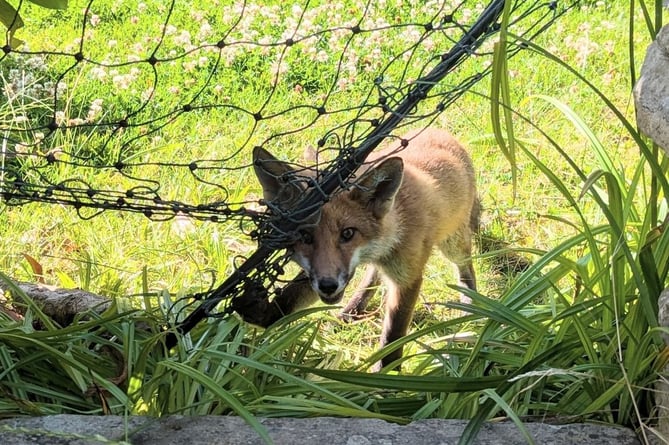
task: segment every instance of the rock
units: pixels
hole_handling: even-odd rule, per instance
[[[241,418],[229,416],[203,416],[199,417],[169,416],[162,418],[106,416],[55,415],[42,417],[11,419],[0,421],[0,443],[16,445],[105,445],[130,443],[134,445],[224,445],[245,445],[264,444],[257,433]],[[435,419],[416,421],[405,426],[372,419],[318,417],[306,419],[284,418],[259,419],[276,445],[345,445],[456,444],[467,424],[465,420],[443,420]],[[630,429],[592,424],[578,424],[556,425],[541,423],[527,423],[526,427],[537,444],[548,445],[584,444],[593,445],[636,445],[641,444]],[[489,423],[484,425],[474,443],[482,445],[525,445],[527,441],[512,422]]]
[[[39,283],[15,282],[8,282],[0,280],[0,300],[6,292],[12,293],[13,287],[17,288],[35,303],[44,313],[62,326],[70,325],[77,316],[90,312],[101,314],[111,306],[112,300],[108,298],[79,289],[65,289]],[[17,308],[17,312],[22,312],[29,307],[29,303],[23,300],[22,294],[18,293],[11,296],[14,303],[22,303]]]
[[[637,123],[640,129],[656,143],[669,153],[669,78],[667,74],[669,70],[669,25],[665,25],[658,33],[656,39],[648,48],[641,70],[641,74],[634,88],[634,93]]]
[[[656,384],[655,401],[655,405],[657,409],[658,422],[657,433],[660,438],[669,438],[669,365],[666,365],[663,374],[658,379]],[[669,287],[660,294],[658,301],[658,322],[660,327],[669,328]],[[662,336],[667,347],[669,347],[669,335],[663,332]]]

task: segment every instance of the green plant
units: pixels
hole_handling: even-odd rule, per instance
[[[563,40],[550,34],[528,43],[503,26],[491,82],[477,85],[434,122],[452,129],[472,149],[484,207],[483,230],[503,243],[476,258],[482,293],[472,293],[473,307],[448,302],[457,296],[443,262],[435,256],[429,265],[414,331],[403,340],[406,353],[402,374],[370,374],[379,327],[375,318],[345,328],[322,308],[312,308],[262,332],[234,318],[212,319],[195,329],[174,352],[162,349],[163,330],[190,308],[181,297],[210,287],[214,270],[222,278],[231,272],[236,256],[249,254],[254,248],[236,224],[210,224],[181,218],[157,224],[141,216],[108,212],[84,222],[71,209],[33,204],[15,208],[1,205],[0,268],[13,277],[30,280],[34,271],[24,258],[25,252],[41,264],[46,282],[68,283],[115,296],[135,311],[118,310],[68,327],[55,326],[33,305],[18,322],[0,311],[0,416],[66,412],[171,414],[237,413],[246,417],[331,415],[373,417],[399,422],[431,417],[472,419],[462,442],[470,440],[484,421],[497,416],[511,417],[520,427],[525,420],[593,420],[637,427],[644,435],[653,424],[652,385],[667,360],[657,324],[657,295],[667,280],[669,248],[666,228],[667,160],[635,129],[628,103],[640,53],[662,24],[661,5],[642,1],[624,5],[619,2],[587,2],[555,23]],[[354,40],[358,63],[347,66],[340,51],[347,41],[333,35],[314,44],[315,53],[291,52],[284,57],[290,69],[274,89],[272,81],[281,51],[259,45],[230,46],[223,51],[224,74],[198,96],[198,104],[214,103],[161,127],[127,153],[131,161],[227,158],[237,152],[233,170],[202,171],[203,179],[231,191],[237,204],[252,206],[260,195],[241,148],[281,131],[297,132],[271,141],[285,158],[295,159],[328,129],[355,115],[371,93],[360,86],[374,74],[364,70],[374,49]],[[279,21],[296,20],[296,12],[281,9],[279,3],[249,4],[246,22],[235,27],[230,14],[212,13],[206,4],[193,4],[194,20],[184,11],[177,11],[165,51],[185,52],[181,29],[193,36],[207,23],[231,29],[230,39],[267,36],[279,42],[285,29],[277,30],[250,12],[276,13]],[[139,3],[95,3],[101,22],[85,48],[93,56],[108,54],[111,65],[134,40],[144,42],[142,31],[161,27],[159,5],[149,5],[140,30],[126,24],[141,9]],[[100,117],[137,105],[143,90],[136,83],[120,89],[130,72],[119,70],[114,77],[84,77],[69,88],[67,119],[85,119],[95,98],[110,98]],[[158,105],[143,110],[148,116],[192,98],[199,81],[198,54],[188,54],[187,66],[165,63],[167,83],[155,84]],[[223,199],[221,189],[192,181],[189,172],[148,167],[140,172],[162,184],[165,198],[205,203]],[[277,115],[257,127],[246,110],[259,110],[268,94],[270,114],[307,101],[319,104],[327,97],[329,113],[316,119],[302,109]],[[134,185],[128,175],[87,170],[79,174],[92,185],[124,190]],[[57,46],[70,44],[77,19],[66,17],[64,36],[56,40],[54,25],[38,29],[34,38]],[[57,140],[74,154],[90,154],[92,135],[74,131]],[[319,24],[355,5],[315,3],[313,23]],[[501,277],[493,261],[502,254],[522,255],[524,266]],[[399,47],[403,34],[389,29],[383,35],[382,55]],[[405,72],[398,58],[387,77],[408,81],[416,72]],[[112,384],[119,356],[129,373],[125,384]],[[374,19],[392,21],[405,7],[374,11]],[[112,141],[100,164],[122,152],[125,140]],[[487,61],[475,58],[462,68],[464,77]],[[346,81],[336,85],[337,65],[346,66]],[[508,61],[506,53],[520,45],[527,48]],[[65,166],[58,174],[69,178],[75,167]],[[22,114],[20,108],[3,113],[9,119]],[[43,332],[32,328],[33,319],[45,325]],[[136,127],[125,134],[132,138],[144,130]],[[107,47],[109,33],[119,42]],[[132,48],[142,55],[151,47]]]
[[[7,42],[13,49],[19,46],[24,42],[14,37],[15,32],[24,26],[24,23],[18,11],[9,3],[5,0],[0,0],[0,22],[7,28],[8,42]],[[67,0],[29,0],[33,3],[42,7],[52,9],[63,9],[67,8]]]

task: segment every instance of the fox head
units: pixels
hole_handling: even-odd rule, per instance
[[[292,259],[302,267],[309,277],[311,285],[324,303],[335,304],[342,300],[344,291],[358,264],[377,258],[390,250],[394,241],[394,235],[388,232],[385,221],[394,204],[395,197],[403,180],[403,163],[401,158],[391,157],[364,172],[359,179],[346,190],[336,194],[321,208],[319,217],[314,224],[307,224],[300,228],[301,238],[292,248]],[[286,163],[278,160],[264,149],[257,147],[253,152],[254,170],[262,187],[265,200],[281,207],[288,208],[305,192],[305,186],[289,180],[294,170]]]

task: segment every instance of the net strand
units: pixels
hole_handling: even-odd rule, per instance
[[[464,0],[454,5],[443,1],[423,19],[394,24],[372,21],[375,3],[368,0],[360,6],[361,13],[341,25],[318,28],[310,23],[319,10],[308,0],[282,19],[287,23],[282,35],[269,40],[248,37],[240,31],[262,15],[269,24],[279,12],[261,9],[249,1],[237,2],[217,18],[220,34],[193,46],[190,35],[176,35],[172,28],[180,6],[174,0],[163,6],[164,18],[144,57],[98,59],[88,42],[89,32],[97,32],[93,23],[96,0],[89,0],[83,13],[80,38],[72,50],[35,51],[12,48],[8,37],[0,61],[19,71],[32,63],[38,66],[14,86],[12,69],[0,69],[9,105],[15,102],[51,103],[48,112],[37,113],[27,121],[0,114],[0,201],[11,207],[32,203],[57,204],[73,208],[81,219],[90,219],[108,211],[137,213],[155,221],[166,221],[179,216],[215,223],[235,222],[242,233],[259,243],[253,254],[235,260],[234,270],[220,285],[182,299],[179,310],[194,308],[175,330],[184,335],[206,317],[228,315],[231,305],[215,311],[222,301],[254,293],[271,295],[289,257],[283,251],[299,238],[299,227],[337,191],[346,187],[369,154],[389,137],[403,144],[395,132],[407,126],[430,126],[438,116],[491,72],[490,64],[447,84],[467,59],[493,57],[484,45],[498,31],[505,0],[491,0],[472,21]],[[276,146],[318,124],[326,128],[317,142],[315,165],[298,166],[292,180],[307,186],[304,194],[288,210],[267,202],[269,212],[255,210],[255,200],[231,202],[233,195],[220,179],[223,173],[250,167],[238,159],[252,146]],[[140,148],[167,127],[209,112],[220,113],[238,125],[237,143],[228,144],[223,156],[210,149],[209,156],[191,160],[175,154],[171,159],[148,155]],[[70,78],[112,76],[121,93],[127,79],[142,79],[148,88],[131,97],[118,94],[122,104],[98,117],[93,106],[82,118],[67,116],[65,105],[76,102],[78,91],[61,90]],[[313,101],[278,106],[275,102],[294,48],[319,60],[318,45],[337,46],[332,70],[325,69],[319,79],[298,78],[300,88],[310,89],[309,81],[321,85],[323,93]],[[545,31],[562,14],[578,2],[514,0],[509,33],[529,42]],[[270,90],[258,103],[245,105],[225,96],[249,76],[262,76],[252,69],[257,59],[273,57],[274,63],[267,71]],[[216,199],[192,204],[173,197],[179,193],[165,190],[160,175],[178,174],[208,189]],[[160,67],[181,63],[185,71],[202,68],[194,78],[194,86],[181,94],[161,94],[158,85],[166,80]],[[372,51],[363,61],[354,53],[361,39],[373,40],[392,31],[408,37],[406,45],[383,56]],[[341,90],[353,82],[350,67],[355,62],[375,75],[360,104],[348,104],[340,99]],[[50,88],[37,88],[36,74],[47,76],[49,68],[38,65],[43,58],[62,64]],[[123,190],[104,188],[104,175],[122,176],[129,185]],[[523,44],[510,41],[508,52],[509,58],[522,50]],[[267,131],[273,122],[294,122],[292,126]],[[182,47],[170,47],[170,39],[187,41]],[[57,171],[71,169],[72,177],[59,177]],[[425,55],[425,49],[435,41],[443,42]],[[216,104],[207,101],[216,93],[220,99]],[[219,87],[215,82],[222,77],[228,81]],[[167,342],[173,345],[177,337],[172,333]],[[400,64],[401,68],[395,76],[389,73]],[[84,143],[70,145],[82,135]],[[249,69],[236,69],[245,62]]]

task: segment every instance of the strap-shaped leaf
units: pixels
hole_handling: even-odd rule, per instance
[[[29,0],[34,4],[50,9],[66,9],[68,5],[68,0]]]

